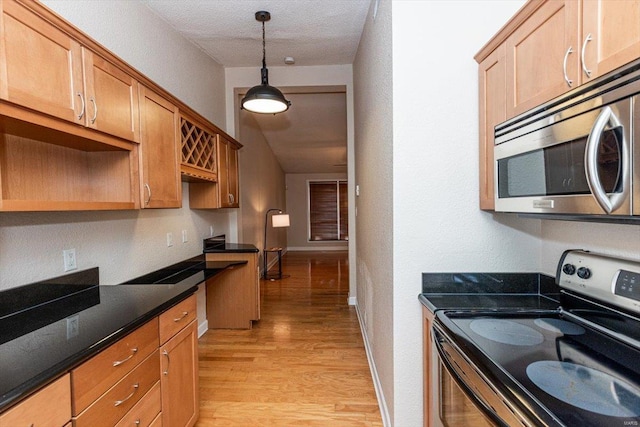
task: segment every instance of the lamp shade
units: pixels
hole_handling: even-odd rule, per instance
[[[241,101],[242,108],[251,112],[263,114],[274,114],[287,111],[291,104],[284,96],[280,90],[267,84],[262,84],[252,87]]]
[[[272,216],[272,225],[274,228],[277,227],[286,227],[290,226],[290,222],[289,215],[287,214],[278,214]]]

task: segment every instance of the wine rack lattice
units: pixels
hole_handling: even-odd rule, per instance
[[[181,141],[182,163],[214,174],[216,173],[215,149],[216,141],[216,136],[212,134],[192,123],[183,117],[181,117]]]

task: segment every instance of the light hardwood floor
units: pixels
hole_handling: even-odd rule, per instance
[[[210,330],[200,338],[200,417],[196,426],[324,426],[383,426],[355,310],[347,304],[348,290],[348,270],[347,253],[289,252],[283,257],[283,274],[290,276],[274,281],[262,281],[262,319],[250,330]]]

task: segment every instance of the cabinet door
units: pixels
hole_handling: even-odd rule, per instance
[[[219,137],[218,142],[218,187],[219,207],[231,207],[231,198],[229,194],[229,185],[228,174],[229,166],[228,162],[229,158],[228,152],[230,148],[230,144],[224,137]]]
[[[181,185],[179,165],[178,142],[178,131],[179,117],[177,107],[162,97],[141,85],[140,88],[140,116],[141,138],[140,152],[141,174],[140,178],[141,186],[141,207],[146,208],[169,208],[181,206]]]
[[[607,0],[583,0],[583,35],[582,40],[585,51],[582,75],[582,80],[587,81],[617,68],[640,57],[640,0],[613,1]]]
[[[161,374],[162,414],[162,425],[170,427],[184,427],[193,426],[198,419],[199,411],[197,336],[197,321],[193,322],[161,347]]]
[[[504,44],[500,46],[479,64],[479,122],[480,126],[479,133],[480,137],[479,146],[479,172],[480,208],[484,210],[494,210],[494,127],[498,124],[506,120],[506,48]]]
[[[519,27],[507,38],[507,113],[509,118],[535,107],[575,87],[580,84],[579,63],[579,4],[576,0],[547,1],[538,9]]]
[[[84,123],[81,46],[67,35],[18,4],[10,1],[1,1],[0,6],[2,13],[0,17],[0,98],[7,101],[75,123]]]
[[[229,148],[227,152],[228,156],[227,162],[228,174],[227,183],[228,181],[228,191],[229,195],[230,203],[229,207],[239,207],[239,192],[238,177],[239,173],[238,164],[238,151],[237,147],[232,144],[229,144]]]
[[[139,141],[138,85],[136,80],[121,70],[97,55],[88,50],[83,48],[83,56],[86,90],[85,89],[87,108],[87,126],[121,138],[133,141]]]

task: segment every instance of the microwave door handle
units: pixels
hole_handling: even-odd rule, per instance
[[[598,176],[598,159],[597,157],[603,134],[608,124],[610,128],[622,127],[619,120],[609,106],[603,108],[597,118],[587,139],[585,154],[585,173],[590,190],[600,207],[608,214],[612,213],[616,210],[623,204],[628,192],[628,179],[629,167],[627,145],[623,139],[622,148],[622,179],[623,191],[620,193],[615,193],[609,196],[606,192]],[[621,137],[624,138],[624,131]]]

